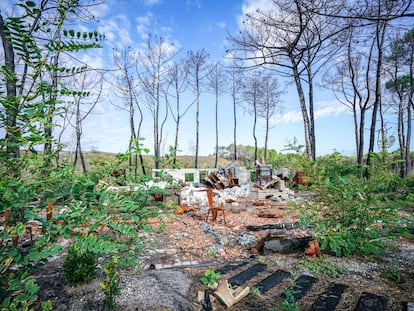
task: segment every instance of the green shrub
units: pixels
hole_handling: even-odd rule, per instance
[[[75,286],[85,284],[89,282],[94,278],[97,267],[97,256],[93,252],[86,250],[79,250],[73,244],[69,249],[68,253],[64,260],[63,265],[63,270],[66,278],[70,286]]]
[[[121,280],[120,275],[118,271],[119,267],[119,261],[117,257],[116,257],[107,263],[103,266],[105,281],[100,283],[100,287],[105,296],[104,304],[108,309],[113,310],[117,307],[116,300],[115,302],[116,297],[120,295],[121,291],[120,284]]]
[[[318,197],[320,201],[316,204],[308,204],[306,214],[312,216],[312,220],[315,221],[315,231],[319,233],[318,239],[321,245],[321,249],[330,251],[339,256],[350,256],[355,254],[369,257],[369,256],[381,253],[385,250],[386,246],[384,235],[398,220],[394,202],[389,200],[387,193],[381,190],[389,190],[390,184],[398,183],[379,175],[367,180],[362,178],[338,177],[327,182],[320,187]]]

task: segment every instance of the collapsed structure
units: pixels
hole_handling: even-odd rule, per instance
[[[274,170],[271,165],[263,165],[257,164],[255,170],[248,170],[244,167],[238,166],[237,162],[233,162],[224,168],[216,169],[175,169],[153,170],[153,178],[161,171],[170,175],[173,181],[181,185],[178,204],[192,207],[208,206],[207,197],[205,192],[206,188],[212,188],[216,196],[216,200],[218,204],[235,202],[240,198],[249,198],[255,200],[259,200],[268,199],[279,202],[287,200],[294,197],[294,192],[286,187],[286,183],[289,179],[290,170],[286,168]]]

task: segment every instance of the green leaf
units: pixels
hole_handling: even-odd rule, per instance
[[[16,230],[16,234],[18,235],[22,235],[25,231],[26,226],[22,223],[18,223],[15,228]]]
[[[31,1],[26,1],[26,3],[25,3],[27,7],[32,7],[32,8],[36,6],[35,2]]]
[[[37,109],[31,108],[26,108],[28,109],[24,109],[23,112],[23,113],[28,115],[30,116],[34,115],[37,111]]]
[[[9,306],[10,304],[10,296],[8,297],[6,297],[3,302],[2,307],[5,308]]]

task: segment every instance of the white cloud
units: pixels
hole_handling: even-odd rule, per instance
[[[218,22],[217,21],[216,26],[219,27],[221,29],[225,29],[226,27],[226,22],[222,21]]]
[[[274,124],[283,123],[293,123],[302,121],[302,115],[300,111],[290,111],[285,113],[284,113],[280,116],[276,116],[273,121]]]
[[[161,0],[145,0],[144,3],[145,5],[150,6],[154,5],[162,3],[161,2]]]
[[[346,106],[342,105],[337,102],[327,102],[321,101],[323,102],[317,102],[315,105],[314,115],[316,120],[318,119],[325,118],[333,116],[337,116],[344,113],[350,113]],[[273,118],[272,123],[274,125],[282,123],[290,123],[303,122],[303,119],[301,111],[289,111]]]
[[[89,10],[90,14],[94,16],[96,19],[100,20],[100,19],[105,17],[110,11],[108,4],[104,3],[100,3],[99,5],[95,5],[90,7]]]
[[[319,102],[316,104],[315,115],[315,119],[323,118],[331,116],[337,116],[344,113],[348,113],[350,111],[349,110],[346,106],[341,104],[337,102]]]
[[[146,15],[137,17],[136,18],[137,25],[136,29],[138,33],[142,39],[146,39],[148,37],[149,31],[149,27],[153,18],[153,14],[150,12],[149,11]]]
[[[101,22],[98,28],[99,32],[105,35],[106,39],[106,43],[111,44],[117,47],[125,47],[129,46],[134,42],[131,38],[129,18],[125,15],[120,14],[111,18],[112,19],[106,20]]]

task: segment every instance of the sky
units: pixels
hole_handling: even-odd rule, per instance
[[[179,52],[178,56],[185,57],[188,50],[196,51],[204,48],[209,54],[209,61],[221,61],[226,55],[226,50],[229,46],[227,39],[229,33],[234,35],[238,32],[243,15],[258,7],[264,8],[270,5],[273,0],[108,0],[92,10],[98,22],[90,25],[106,36],[106,40],[102,43],[103,47],[86,55],[82,55],[83,61],[96,68],[113,68],[112,53],[114,48],[121,50],[126,48],[141,49],[149,34],[165,37]],[[126,152],[128,147],[129,131],[129,112],[117,108],[123,102],[107,87],[105,93],[93,112],[83,122],[82,146],[84,150],[115,152]],[[315,90],[315,122],[317,155],[328,154],[337,151],[347,155],[355,155],[355,148],[352,116],[346,107],[336,101],[333,95],[318,85]],[[292,81],[283,81],[279,79],[286,91],[282,98],[282,113],[275,115],[272,121],[272,126],[269,136],[268,148],[280,152],[296,137],[299,144],[304,144],[303,123],[297,94]],[[215,101],[214,96],[205,92],[201,95],[200,108],[200,134],[199,155],[213,155],[215,144],[215,120],[214,109]],[[219,99],[219,146],[227,146],[233,142],[233,108],[231,98],[227,94]],[[194,155],[195,137],[195,110],[193,105],[183,118],[180,130],[178,154]],[[254,145],[252,132],[253,122],[251,114],[238,106],[237,121],[237,144]],[[152,134],[153,130],[151,119],[147,117],[143,125],[142,135],[145,139],[142,144],[153,152]],[[168,152],[169,145],[173,145],[175,130],[175,125],[170,117],[164,132],[165,141],[162,146],[163,152]],[[75,141],[73,132],[69,127],[63,137],[63,141],[73,151]],[[264,123],[260,122],[257,129],[259,147],[264,147]],[[188,93],[183,100],[184,104],[194,101],[194,94]]]

